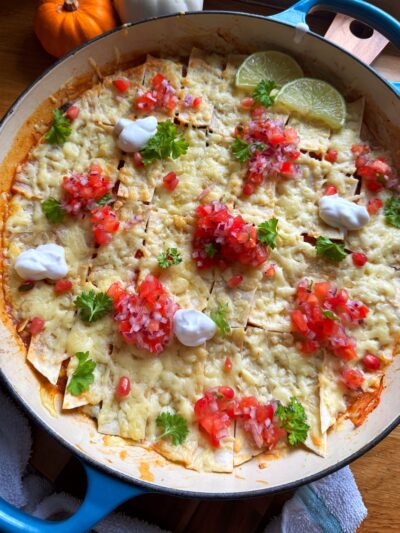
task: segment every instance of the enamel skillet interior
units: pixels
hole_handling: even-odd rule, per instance
[[[316,479],[336,470],[363,454],[392,430],[400,421],[398,410],[400,403],[400,358],[388,368],[381,403],[364,425],[356,429],[348,422],[344,422],[338,430],[328,436],[328,456],[324,459],[302,449],[295,450],[279,461],[263,456],[238,467],[233,474],[198,473],[166,461],[154,452],[126,444],[118,438],[105,437],[97,432],[95,422],[80,414],[52,415],[44,405],[45,387],[39,386],[37,377],[25,360],[14,337],[5,325],[0,323],[1,333],[0,360],[3,377],[13,395],[28,411],[33,418],[74,453],[104,471],[145,488],[182,496],[225,498],[247,497],[286,490]],[[352,56],[314,34],[306,34],[299,44],[294,41],[295,30],[288,25],[258,16],[238,13],[204,12],[182,16],[166,17],[123,27],[98,38],[68,55],[48,71],[17,100],[3,121],[0,132],[0,158],[4,159],[17,133],[37,107],[62,86],[89,71],[93,60],[100,70],[115,62],[117,49],[121,58],[143,57],[146,52],[187,55],[192,45],[220,53],[236,52],[243,53],[272,48],[285,51],[297,58],[310,73],[332,82],[350,99],[362,95],[367,97],[369,128],[379,132],[380,144],[393,147],[395,125],[389,118],[399,116],[400,102],[392,88],[374,72]],[[8,190],[7,175],[2,173],[2,191]],[[259,462],[268,464],[266,469],[259,469]],[[59,406],[59,397],[54,402]]]

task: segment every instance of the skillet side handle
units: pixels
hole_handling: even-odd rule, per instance
[[[306,23],[306,15],[316,6],[336,13],[339,12],[354,18],[366,24],[375,29],[389,40],[400,50],[400,23],[395,18],[379,8],[362,0],[299,0],[296,4],[281,13],[268,17],[269,19],[285,23],[294,26],[302,23]],[[396,93],[400,95],[400,82],[388,82]]]
[[[146,491],[114,478],[82,462],[87,478],[87,490],[84,500],[74,515],[63,521],[49,521],[30,516],[0,499],[0,531],[11,533],[83,533],[89,530],[97,523],[122,503],[130,499],[145,493]]]

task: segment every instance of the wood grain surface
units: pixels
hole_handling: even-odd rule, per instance
[[[270,498],[261,498],[235,502],[223,502],[191,500],[182,500],[173,497],[156,495],[143,496],[123,507],[125,511],[176,532],[205,533],[261,532],[272,515],[279,512],[282,504],[291,494]],[[0,117],[4,114],[15,99],[35,78],[55,61],[44,52],[34,35],[32,22],[37,2],[30,0],[0,1]],[[369,513],[368,517],[360,529],[360,533],[379,533],[389,531],[400,532],[399,496],[400,492],[400,428],[398,428],[382,442],[351,466]],[[76,482],[83,477],[79,463],[38,427],[34,427],[34,448],[31,463],[55,482],[57,490],[65,490],[82,497],[85,483]],[[389,44],[373,65],[392,79],[400,79],[400,57]],[[267,14],[272,12],[270,7],[261,7],[258,2],[226,2],[206,0],[205,7],[211,9],[233,9],[251,11]],[[310,17],[310,24],[314,30],[324,33],[333,17],[322,14]],[[268,3],[278,6],[279,2],[275,0]],[[287,6],[289,1],[283,0],[282,5]],[[55,458],[49,462],[49,457]]]

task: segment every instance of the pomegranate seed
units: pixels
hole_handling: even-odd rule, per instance
[[[328,185],[325,190],[325,195],[333,195],[337,194],[337,189],[336,187],[332,185]]]
[[[232,370],[232,362],[230,358],[231,357],[226,357],[224,364],[224,371],[228,373],[229,372]]]
[[[366,370],[376,371],[380,369],[381,363],[380,359],[376,356],[370,353],[368,353],[363,357],[362,362]]]
[[[199,107],[202,102],[202,97],[196,97],[193,101],[193,105],[192,103],[193,108],[195,108]]]
[[[31,335],[35,335],[39,333],[44,330],[45,326],[45,324],[44,320],[39,317],[33,317],[29,325],[28,330],[31,334]]]
[[[373,215],[377,213],[383,206],[383,202],[382,200],[378,198],[375,198],[368,201],[367,209],[370,215]]]
[[[243,280],[243,276],[239,275],[236,275],[232,277],[227,281],[228,288],[234,288],[238,286]]]
[[[135,152],[133,156],[133,162],[136,168],[137,167],[143,167],[144,165],[141,153],[139,152]]]
[[[175,172],[170,172],[165,176],[163,178],[163,183],[166,189],[167,189],[172,192],[173,191],[174,191],[177,186],[179,182],[179,180],[177,177]]]
[[[254,103],[254,99],[251,97],[247,97],[241,100],[241,106],[246,109],[248,109],[252,107]]]
[[[325,156],[325,160],[329,162],[334,163],[337,161],[338,153],[337,151],[329,148]]]
[[[276,269],[276,265],[274,264],[270,264],[264,272],[264,276],[267,278],[271,278],[275,275]]]
[[[129,80],[125,79],[115,79],[117,80],[113,80],[113,83],[116,88],[119,92],[124,93],[127,91],[131,84],[131,83]]]
[[[234,395],[234,392],[232,388],[227,386],[219,386],[218,388],[218,392],[225,398],[231,400],[229,399],[233,399]]]
[[[365,264],[368,260],[367,256],[363,253],[359,252],[356,252],[352,254],[352,260],[355,266],[360,267],[364,266]]]
[[[61,279],[56,282],[54,289],[57,294],[62,294],[70,291],[72,287],[72,283],[70,280],[66,279]]]
[[[130,392],[131,388],[131,386],[130,379],[126,376],[122,376],[119,380],[116,388],[115,395],[120,398],[123,398],[128,396]]]

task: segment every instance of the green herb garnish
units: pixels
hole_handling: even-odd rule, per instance
[[[94,370],[96,366],[96,362],[90,359],[89,358],[89,352],[78,352],[74,355],[78,358],[79,362],[66,389],[73,395],[78,396],[88,390],[90,386],[94,381]]]
[[[74,302],[75,306],[78,310],[79,317],[83,320],[89,322],[93,322],[102,318],[108,314],[113,309],[113,299],[106,294],[101,292],[96,293],[93,289],[89,291],[83,291],[80,296],[76,298]]]
[[[325,318],[327,318],[339,321],[339,317],[334,313],[330,310],[324,309],[323,308],[322,313]]]
[[[301,403],[293,396],[288,404],[285,408],[279,401],[275,415],[280,421],[280,426],[288,433],[288,441],[290,445],[295,446],[299,444],[304,443],[307,437],[308,431],[310,428],[307,422],[307,416]]]
[[[261,243],[266,244],[273,250],[276,246],[276,239],[278,234],[277,230],[278,220],[279,219],[273,218],[268,221],[262,223],[258,225],[258,239]]]
[[[400,197],[393,197],[388,199],[385,203],[384,210],[385,218],[387,223],[397,228],[400,228]]]
[[[205,254],[206,252],[207,257],[213,258],[217,252],[217,248],[214,243],[207,243],[204,248]]]
[[[164,431],[157,437],[157,441],[158,440],[165,437],[170,436],[174,445],[178,445],[183,443],[187,436],[189,432],[186,420],[181,416],[176,414],[172,414],[168,412],[163,412],[157,417],[156,422],[157,426],[161,427]]]
[[[157,260],[160,267],[164,269],[169,267],[173,265],[176,265],[182,262],[182,258],[180,252],[175,248],[169,248],[164,252],[160,253],[157,257]]]
[[[221,335],[225,336],[226,334],[230,333],[231,329],[229,324],[226,319],[226,315],[228,312],[228,304],[227,303],[223,304],[219,304],[217,309],[209,314],[211,318],[215,323]]]
[[[248,143],[242,140],[241,136],[237,134],[237,136],[231,145],[231,150],[234,155],[240,162],[244,162],[250,159],[252,155],[251,148],[251,144]]]
[[[43,201],[41,205],[43,212],[48,220],[52,223],[60,223],[63,221],[66,211],[62,207],[60,201],[59,201],[53,197],[49,197],[49,198]]]
[[[111,193],[107,193],[98,200],[97,199],[97,204],[100,206],[104,206],[108,204],[111,200],[112,202],[113,197]]]
[[[71,122],[61,109],[57,109],[53,111],[53,120],[49,130],[45,136],[45,141],[50,144],[63,144],[72,132],[71,126]]]
[[[148,142],[145,147],[141,152],[142,158],[144,165],[148,165],[156,160],[161,160],[170,157],[174,159],[186,153],[189,145],[182,137],[178,136],[176,126],[169,120],[167,120],[158,124],[156,133]]]
[[[328,238],[321,236],[316,239],[315,245],[317,256],[325,257],[325,258],[335,262],[339,262],[343,260],[347,255],[344,249],[344,244],[337,244],[333,242]]]
[[[271,80],[261,80],[258,84],[253,93],[254,100],[265,107],[269,107],[273,104],[275,100],[275,96],[271,96],[271,92],[277,87],[275,82]]]

